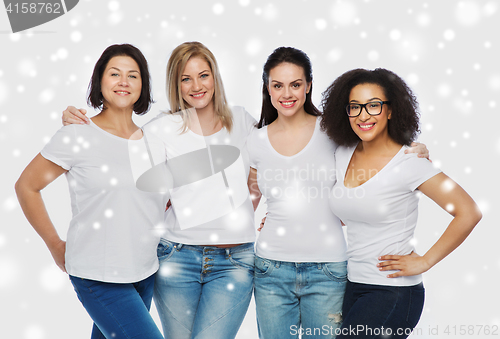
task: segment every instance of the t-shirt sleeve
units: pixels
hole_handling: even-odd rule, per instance
[[[409,154],[404,156],[407,158],[402,167],[406,174],[406,184],[409,189],[413,191],[419,187],[423,183],[428,180],[442,171],[431,163],[428,159],[422,158],[418,158],[417,154]]]
[[[257,122],[255,118],[243,108],[242,107],[244,117],[244,121],[247,134],[247,137],[255,128],[256,130],[256,124]]]
[[[256,131],[255,131],[249,135],[246,142],[245,146],[247,150],[249,157],[249,163],[250,167],[256,169],[256,159],[257,153],[255,149],[255,142],[254,140]]]
[[[72,125],[65,126],[58,130],[48,143],[43,148],[40,153],[46,159],[67,170],[69,170],[73,167],[75,159],[75,153],[77,153],[82,146],[78,144],[75,127]]]

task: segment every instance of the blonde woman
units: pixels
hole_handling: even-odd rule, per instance
[[[181,166],[186,175],[175,179],[183,182],[183,186],[172,190],[172,207],[167,210],[165,216],[165,231],[158,247],[160,269],[156,276],[154,297],[163,327],[165,338],[181,339],[186,338],[234,338],[245,316],[253,290],[255,232],[252,206],[246,185],[249,170],[248,157],[244,145],[256,122],[242,107],[229,108],[216,60],[208,48],[198,42],[186,42],[174,49],[167,64],[167,95],[171,108],[170,112],[162,113],[143,127],[145,135],[155,135],[163,140],[168,162],[186,159]],[[221,178],[231,192],[232,211],[225,214],[223,208],[225,189],[214,182]],[[87,119],[73,107],[69,107],[64,113],[63,120],[69,123],[81,122],[76,118]],[[218,160],[228,163],[227,154],[236,157],[229,159],[231,170],[217,169]],[[197,187],[189,181],[192,176],[205,178],[197,182],[207,186]],[[222,158],[217,156],[218,147],[224,147]],[[206,158],[214,160],[210,166],[202,161]],[[205,173],[206,167],[211,167],[211,173]]]

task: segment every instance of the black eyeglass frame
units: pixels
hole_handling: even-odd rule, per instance
[[[350,103],[345,106],[346,112],[349,118],[350,117],[358,117],[361,113],[363,109],[364,108],[368,115],[369,114],[371,116],[376,116],[381,114],[383,109],[383,105],[386,104],[390,104],[390,101],[371,101],[369,102],[364,104],[354,103]],[[369,113],[366,107],[369,103],[370,105],[372,103],[380,103],[381,105],[380,112],[376,114],[373,114]],[[350,115],[349,112],[349,106],[353,104],[361,106],[361,108],[358,114],[356,115]]]

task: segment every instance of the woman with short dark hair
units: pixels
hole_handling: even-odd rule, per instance
[[[68,274],[78,297],[94,322],[91,338],[164,338],[149,313],[152,299],[155,275],[159,266],[156,250],[160,238],[153,230],[161,221],[166,202],[160,194],[143,192],[136,188],[129,157],[129,143],[140,148],[144,142],[142,132],[132,121],[132,113],[142,114],[147,112],[152,101],[150,93],[150,79],[146,60],[140,51],[132,45],[111,45],[105,50],[96,64],[89,87],[88,103],[102,111],[91,119],[90,125],[73,125],[62,127],[25,169],[16,184],[16,190],[20,204],[28,220],[47,245],[58,267]],[[45,209],[40,191],[62,174],[66,174],[69,185],[73,215],[69,228],[66,242],[61,240]]]

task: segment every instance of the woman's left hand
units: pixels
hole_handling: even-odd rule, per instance
[[[393,273],[386,276],[389,278],[393,278],[403,276],[408,276],[417,275],[422,273],[426,271],[430,268],[424,257],[421,256],[414,252],[410,253],[412,254],[406,255],[386,255],[379,257],[380,263],[376,265],[378,266],[380,271],[397,270],[398,272]]]
[[[405,154],[413,153],[417,153],[419,158],[426,158],[430,161],[432,162],[429,157],[429,151],[424,143],[412,142],[411,147],[405,150]]]

